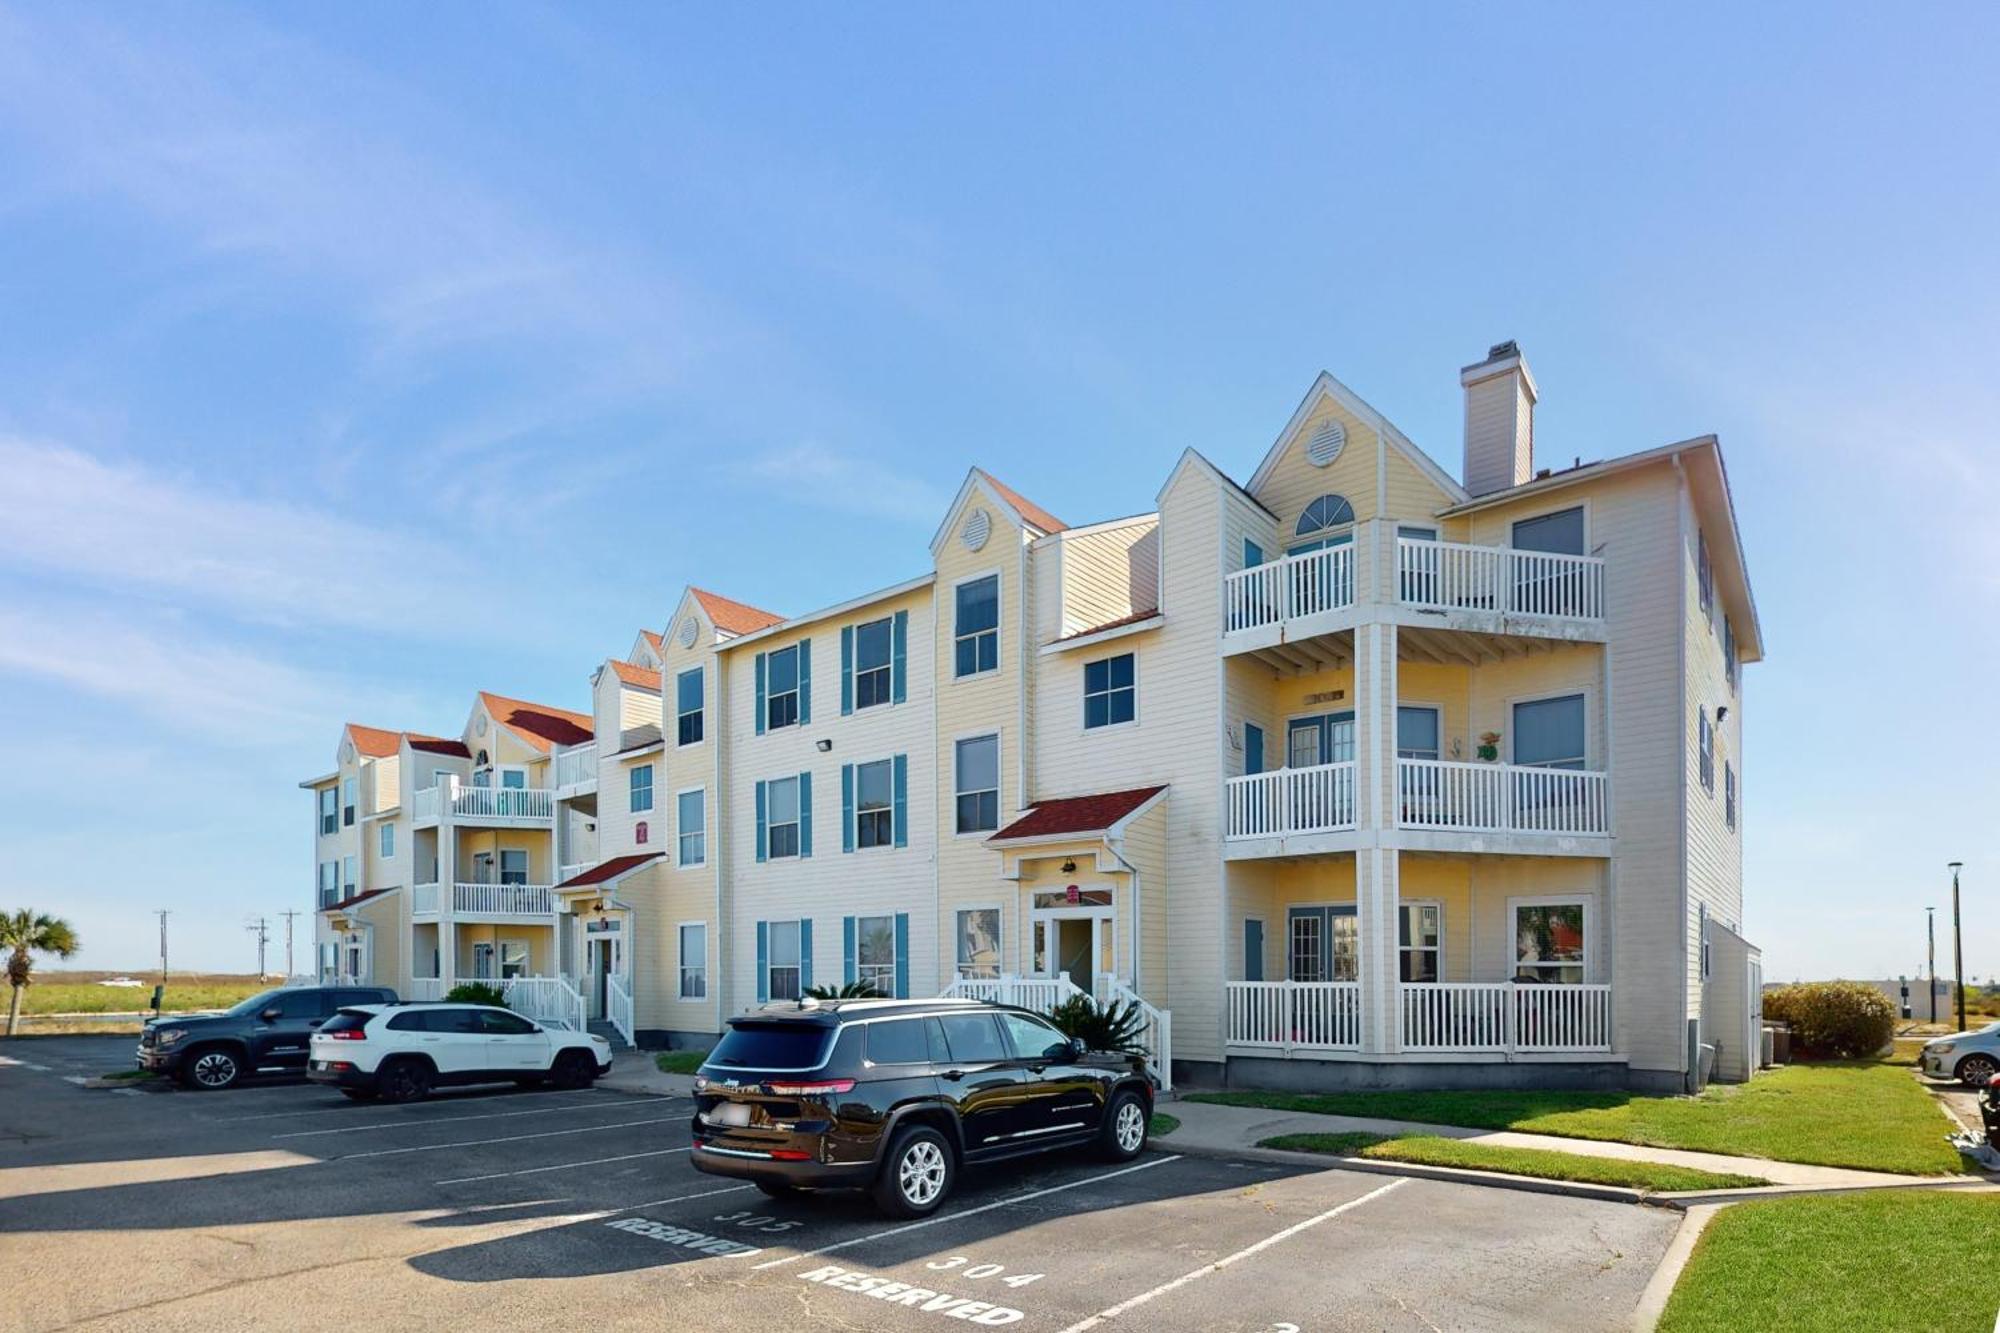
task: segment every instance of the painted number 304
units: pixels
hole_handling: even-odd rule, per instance
[[[951,1256],[944,1259],[928,1263],[927,1268],[940,1271],[957,1270],[959,1276],[970,1279],[997,1277],[1006,1285],[1016,1288],[1023,1287],[1042,1279],[1042,1273],[1024,1273],[1006,1274],[1003,1265],[992,1263],[972,1263],[967,1256]]]

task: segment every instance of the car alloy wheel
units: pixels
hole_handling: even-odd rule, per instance
[[[201,1087],[212,1090],[226,1088],[236,1080],[239,1072],[237,1062],[226,1052],[213,1051],[200,1054],[193,1067],[193,1077]]]
[[[920,1139],[909,1146],[898,1163],[899,1190],[911,1206],[921,1209],[929,1207],[937,1198],[943,1189],[947,1168],[943,1150],[939,1144],[929,1139]]]
[[[1127,1100],[1119,1108],[1115,1124],[1116,1139],[1119,1149],[1126,1154],[1136,1153],[1143,1144],[1146,1131],[1146,1122],[1144,1110],[1136,1100]]]
[[[1974,1055],[1966,1058],[1959,1066],[1959,1078],[1965,1084],[1976,1087],[1983,1087],[2000,1068],[1992,1057],[1981,1055]]]

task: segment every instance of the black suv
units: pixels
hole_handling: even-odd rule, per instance
[[[805,1002],[777,1004],[733,1020],[697,1075],[692,1161],[700,1171],[750,1180],[773,1198],[826,1188],[864,1188],[891,1215],[911,1217],[932,1213],[950,1192],[958,1167],[1093,1142],[1111,1160],[1131,1159],[1146,1147],[1154,1091],[1140,1056],[1091,1053],[1031,1011],[962,1000]]]
[[[145,1025],[137,1051],[139,1067],[177,1077],[186,1087],[218,1091],[232,1086],[249,1074],[268,1072],[301,1073],[307,1065],[310,1035],[337,1010],[347,1005],[396,1002],[396,993],[389,988],[350,986],[298,986],[263,991],[218,1014],[164,1017]]]

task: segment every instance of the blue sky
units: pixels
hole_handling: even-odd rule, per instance
[[[967,465],[979,462],[1072,522],[1143,510],[1184,445],[1245,477],[1320,368],[1341,376],[1455,472],[1461,407],[1455,369],[1513,336],[1537,369],[1542,461],[1602,457],[1714,430],[1730,464],[1771,656],[1748,673],[1746,764],[1749,925],[1773,977],[1910,971],[1952,856],[1967,861],[1968,970],[2000,971],[2000,781],[1978,747],[2000,736],[1990,677],[2000,639],[2000,403],[1996,16],[1990,8],[1800,10],[1231,6],[1186,9],[906,8],[386,5],[0,7],[0,726],[0,901],[62,911],[83,931],[83,965],[138,969],[154,956],[151,907],[173,907],[177,965],[247,968],[246,918],[309,903],[308,776],[328,769],[341,721],[453,731],[480,687],[579,707],[587,673],[692,580],[788,612],[920,572],[931,527]]]

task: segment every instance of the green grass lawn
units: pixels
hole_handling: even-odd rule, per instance
[[[707,1050],[677,1050],[658,1053],[655,1060],[657,1068],[662,1072],[676,1074],[695,1074],[708,1054]]]
[[[1430,1091],[1303,1094],[1246,1091],[1190,1094],[1186,1099],[1300,1112],[1372,1117],[1642,1144],[1811,1164],[1918,1174],[1947,1174],[1962,1170],[1959,1155],[1945,1143],[1946,1126],[1936,1104],[1906,1067],[1869,1060],[1794,1064],[1760,1074],[1749,1084],[1712,1087],[1699,1096],[1662,1097],[1616,1092],[1515,1091]]]
[[[150,1010],[151,982],[140,988],[105,987],[94,983],[53,982],[33,982],[23,992],[21,1012],[25,1015],[112,1013]],[[170,980],[162,1000],[165,1011],[182,1011],[226,1008],[276,983],[251,980],[232,981]],[[5,1004],[10,997],[0,990],[0,1004]]]
[[[1498,1172],[1546,1179],[1609,1185],[1655,1192],[1742,1188],[1770,1183],[1748,1175],[1722,1174],[1677,1166],[1599,1158],[1563,1152],[1491,1146],[1426,1135],[1397,1137],[1366,1133],[1286,1134],[1260,1141],[1259,1147]]]
[[[2000,1290],[1994,1279],[1995,1236],[2000,1234],[2000,1195],[1894,1190],[1855,1194],[1760,1200],[1729,1206],[1712,1219],[1674,1290],[1659,1327],[1662,1333],[1719,1333],[1747,1329],[1853,1330],[1857,1333],[1891,1333],[1896,1330],[1987,1332],[1994,1328]]]
[[[1170,1134],[1179,1128],[1181,1123],[1179,1119],[1171,1115],[1163,1113],[1156,1113],[1151,1116],[1149,1131],[1151,1137],[1156,1138]]]

